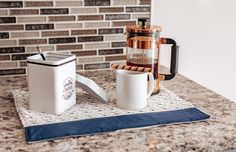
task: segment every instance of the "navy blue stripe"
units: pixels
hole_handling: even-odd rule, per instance
[[[210,118],[210,116],[202,112],[195,108],[187,108],[189,109],[184,109],[172,111],[158,112],[146,113],[138,114],[124,115],[108,117],[88,119],[84,120],[73,121],[65,122],[50,124],[40,125],[28,127],[25,128],[26,138],[28,142],[43,140],[53,139],[68,136],[78,136],[82,135],[98,133],[114,131],[121,129],[144,127],[156,125],[162,125],[174,123],[181,123],[202,120]]]

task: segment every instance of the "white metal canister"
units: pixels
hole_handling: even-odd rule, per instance
[[[31,56],[27,58],[28,74],[29,98],[29,108],[34,111],[43,112],[54,114],[59,114],[63,112],[71,107],[76,104],[76,70],[75,55],[68,54],[54,53],[44,53],[46,60],[42,60],[41,56],[39,54],[37,55]]]

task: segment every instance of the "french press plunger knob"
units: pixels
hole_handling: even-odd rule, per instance
[[[142,22],[141,23],[142,28],[143,30],[146,26],[146,24],[149,20],[149,18],[138,18],[138,23]]]

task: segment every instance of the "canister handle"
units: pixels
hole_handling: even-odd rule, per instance
[[[179,51],[179,47],[176,43],[176,41],[170,38],[160,38],[160,44],[172,44],[171,49],[171,57],[170,70],[170,74],[160,74],[164,76],[164,80],[170,80],[174,78],[178,71],[178,67]]]

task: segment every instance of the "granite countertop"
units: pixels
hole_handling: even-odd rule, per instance
[[[174,92],[181,97],[207,113],[211,115],[211,119],[206,121],[187,124],[183,124],[171,125],[137,129],[133,130],[127,130],[88,136],[67,138],[50,141],[40,142],[31,144],[27,144],[25,141],[24,131],[16,112],[12,95],[9,90],[16,89],[27,89],[26,77],[22,76],[16,77],[9,77],[1,78],[0,83],[0,145],[0,151],[81,151],[89,152],[92,151],[100,151],[104,152],[109,151],[121,152],[126,151],[136,151],[140,152],[151,151],[221,151],[236,149],[236,104],[188,79],[178,74],[173,80],[167,81],[162,81],[162,85],[168,89]],[[102,86],[107,85],[111,81],[115,81],[114,73],[110,70],[105,70],[107,71],[85,72],[81,73],[93,79]]]

